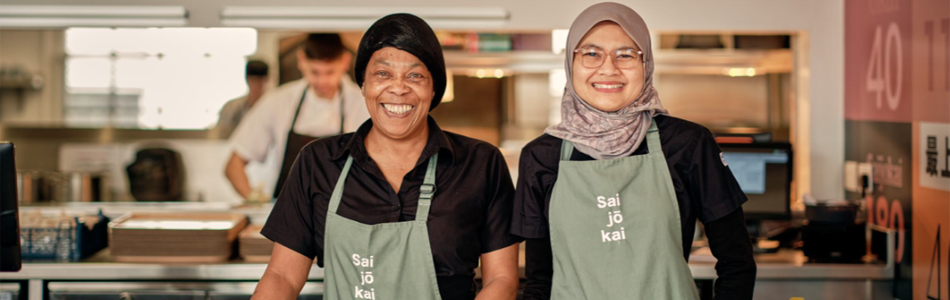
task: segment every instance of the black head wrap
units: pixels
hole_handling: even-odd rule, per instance
[[[426,22],[415,15],[403,13],[398,13],[386,16],[376,21],[366,32],[361,39],[358,49],[355,64],[355,75],[357,84],[362,87],[364,81],[366,67],[374,52],[386,47],[392,47],[412,54],[422,62],[431,74],[433,81],[433,87],[434,95],[429,110],[433,109],[440,103],[446,88],[446,76],[445,65],[441,46],[434,32]]]

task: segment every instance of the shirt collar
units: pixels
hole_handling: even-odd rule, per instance
[[[443,132],[431,116],[427,116],[427,121],[429,128],[429,136],[419,161],[422,162],[428,159],[438,151],[443,153],[443,159],[448,158],[453,165],[456,159],[453,147],[444,131]],[[368,160],[369,156],[365,148],[364,140],[373,126],[372,119],[367,119],[345,144],[335,153],[331,157],[332,160],[339,160],[351,154],[357,162]]]

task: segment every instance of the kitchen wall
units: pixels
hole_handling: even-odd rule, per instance
[[[4,69],[11,69],[15,68],[27,73],[39,75],[43,82],[43,88],[37,91],[29,90],[19,91],[0,89],[0,121],[5,122],[25,124],[48,124],[62,120],[61,99],[63,80],[63,61],[64,57],[63,30],[0,30],[0,66]]]
[[[782,1],[778,0],[760,1],[729,0],[712,2],[695,0],[672,0],[668,1],[628,1],[624,3],[638,10],[653,30],[750,31],[800,31],[798,43],[808,50],[796,58],[798,78],[793,79],[800,92],[795,100],[798,111],[795,116],[800,127],[794,133],[799,154],[808,159],[799,159],[800,167],[807,174],[801,183],[801,188],[821,198],[839,198],[843,196],[843,65],[843,0]],[[478,2],[478,6],[504,7],[511,15],[506,30],[548,30],[554,28],[567,28],[578,12],[597,1],[574,1],[552,6],[549,1],[521,1],[487,0]],[[189,11],[189,26],[218,26],[221,7],[228,5],[262,5],[258,0],[208,0],[204,1],[162,0],[143,0],[136,3],[142,5],[182,5]],[[380,7],[466,7],[474,6],[469,2],[449,2],[433,0],[413,0],[396,3],[378,0],[356,0],[345,4],[349,6]],[[126,0],[6,0],[4,4],[128,5]],[[339,2],[292,0],[269,0],[266,5],[341,6]],[[537,13],[542,6],[545,13]]]

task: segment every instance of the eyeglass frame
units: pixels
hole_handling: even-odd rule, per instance
[[[643,50],[634,50],[639,56],[642,65],[648,61],[645,56]],[[594,67],[590,67],[584,66],[586,68],[593,69],[600,68],[607,59],[605,57],[598,66]],[[576,59],[576,54],[580,53],[582,49],[578,48],[572,51]],[[610,59],[616,68],[616,56],[615,56]],[[594,48],[600,49],[606,53],[608,52],[597,46],[591,46]],[[623,49],[616,49],[611,52],[617,53],[615,52],[619,51]],[[634,49],[632,48],[626,48],[629,49]]]

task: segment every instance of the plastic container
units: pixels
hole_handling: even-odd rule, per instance
[[[61,218],[50,224],[35,225],[31,224],[22,225],[20,229],[21,247],[21,254],[23,259],[67,261],[77,261],[92,255],[108,246],[108,227],[109,219],[100,211],[93,222],[86,218],[75,217],[69,218]]]

